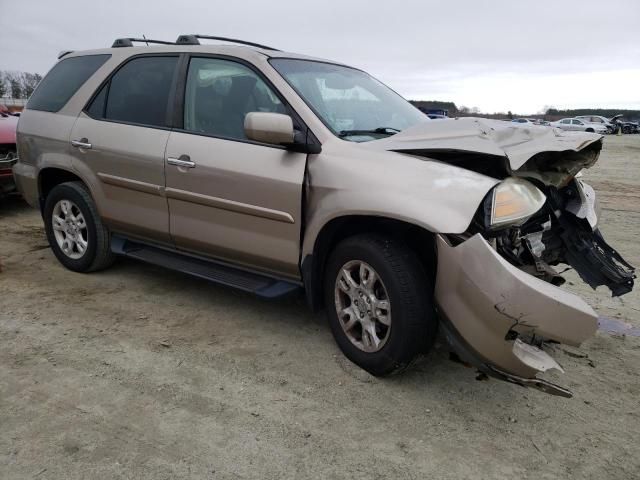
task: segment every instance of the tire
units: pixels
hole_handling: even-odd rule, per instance
[[[594,129],[592,128],[588,128],[587,127],[586,132],[591,133],[595,133]]]
[[[115,261],[115,255],[110,248],[110,236],[109,232],[101,220],[94,202],[85,185],[80,182],[67,182],[58,185],[51,190],[46,199],[43,214],[47,238],[55,256],[68,269],[77,272],[90,272],[100,270],[108,267]],[[60,223],[60,219],[66,220]]]
[[[386,376],[400,372],[407,368],[420,353],[426,353],[432,346],[436,336],[438,323],[433,300],[433,285],[430,276],[425,272],[417,255],[403,241],[376,234],[363,234],[347,238],[337,245],[330,255],[325,270],[324,286],[325,304],[332,333],[339,347],[347,358],[371,374],[377,376]],[[354,293],[366,284],[356,271],[360,271],[358,265],[365,264],[364,278],[372,278],[366,269],[372,269],[378,279],[371,288],[377,298],[366,304]],[[345,267],[353,273],[352,278],[361,284],[359,288],[351,287],[348,294],[344,289],[346,283],[343,271]],[[381,341],[377,347],[369,332],[371,315],[377,318],[373,320],[376,337]],[[371,308],[373,304],[383,305],[385,297],[388,302],[388,310]],[[386,319],[388,326],[377,320],[379,312],[379,319]],[[354,325],[350,330],[346,330],[350,324]],[[355,323],[350,322],[356,317]]]

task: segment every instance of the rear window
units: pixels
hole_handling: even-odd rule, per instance
[[[61,61],[54,66],[41,82],[27,103],[27,109],[54,112],[59,111],[85,82],[101,66],[110,58],[110,54],[101,54],[67,58]]]

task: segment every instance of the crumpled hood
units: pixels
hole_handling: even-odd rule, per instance
[[[568,132],[546,126],[524,125],[509,122],[480,118],[466,117],[453,120],[442,120],[425,122],[406,129],[388,138],[362,143],[363,147],[368,148],[410,153],[420,152],[427,155],[429,151],[454,151],[484,154],[508,159],[511,170],[518,170],[535,155],[545,152],[561,152],[570,151],[577,152],[594,143],[602,140],[602,135],[583,132]]]

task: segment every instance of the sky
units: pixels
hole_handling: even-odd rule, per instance
[[[594,107],[640,109],[640,0],[368,0],[324,0],[315,2],[300,0],[152,0],[0,0],[0,69],[45,73],[55,62],[59,51],[108,47],[117,37],[140,36],[171,40],[184,33],[200,33],[244,39],[286,50],[339,61],[365,70],[408,99],[453,101],[458,106],[476,107],[487,113],[512,111],[523,114],[541,112],[545,107],[568,108]]]

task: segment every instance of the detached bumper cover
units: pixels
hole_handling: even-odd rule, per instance
[[[478,234],[459,245],[451,247],[442,236],[437,236],[438,268],[435,292],[435,299],[446,322],[472,351],[472,356],[484,369],[522,380],[535,379],[536,374],[549,368],[534,368],[538,363],[527,360],[517,339],[544,339],[577,346],[595,334],[597,327],[597,315],[589,305],[579,297],[523,272],[506,261]],[[541,365],[551,365],[543,358]]]

